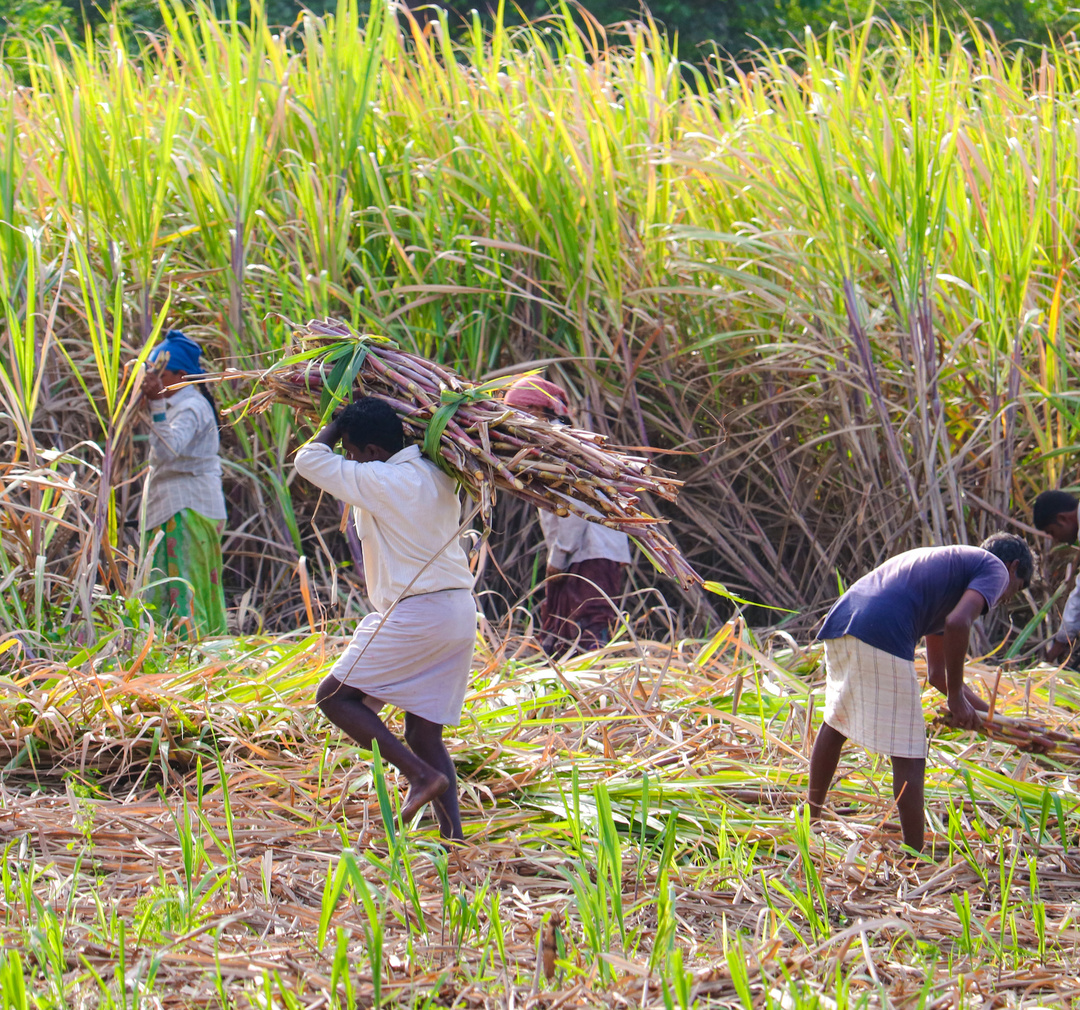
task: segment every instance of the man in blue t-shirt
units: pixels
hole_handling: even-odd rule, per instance
[[[819,817],[845,741],[851,739],[870,750],[892,756],[894,790],[904,842],[915,850],[922,850],[926,733],[914,657],[917,644],[925,636],[929,682],[946,696],[955,724],[975,730],[988,705],[964,684],[964,666],[971,624],[991,607],[1027,587],[1034,571],[1030,548],[1020,536],[996,532],[979,547],[953,546],[915,549],[892,558],[853,584],[828,613],[817,638],[824,641],[827,675],[824,723],[816,739],[810,762],[809,804],[812,817]]]

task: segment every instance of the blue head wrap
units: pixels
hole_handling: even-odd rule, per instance
[[[167,368],[173,371],[182,372],[190,375],[203,374],[205,370],[200,366],[201,349],[199,344],[187,337],[180,330],[170,330],[166,333],[164,341],[154,348],[149,357],[149,361],[155,361],[161,353],[168,352]]]

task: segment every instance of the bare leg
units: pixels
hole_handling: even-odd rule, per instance
[[[434,769],[446,777],[449,784],[446,789],[433,803],[443,839],[450,841],[463,841],[463,832],[460,817],[455,766],[442,738],[443,726],[406,712],[405,725],[405,738],[412,750]]]
[[[893,777],[893,794],[897,803],[904,843],[916,851],[921,851],[924,843],[924,797],[925,759],[892,757]]]
[[[811,818],[819,818],[838,763],[842,747],[847,738],[828,724],[823,724],[818,733],[812,752],[810,762],[810,778],[808,799]]]
[[[402,821],[407,822],[428,802],[435,799],[448,789],[451,779],[411,750],[395,737],[374,711],[364,704],[364,693],[339,681],[331,674],[320,683],[316,696],[316,702],[327,718],[363,747],[370,749],[373,741],[378,742],[381,755],[405,775],[411,786],[401,812]]]

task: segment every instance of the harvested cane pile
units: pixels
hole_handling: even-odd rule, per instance
[[[433,362],[400,349],[385,339],[357,333],[342,321],[314,320],[296,331],[301,351],[263,373],[245,373],[267,387],[231,409],[256,413],[281,402],[312,418],[325,417],[328,408],[353,396],[372,395],[388,401],[401,418],[407,435],[422,443],[426,453],[464,486],[478,503],[485,526],[489,524],[496,491],[505,491],[560,516],[574,514],[631,535],[659,569],[687,588],[703,581],[678,550],[657,528],[667,521],[640,510],[640,496],[647,493],[674,502],[682,483],[644,459],[607,446],[603,435],[548,422],[506,405],[493,395],[504,382],[478,385]]]
[[[1051,727],[1046,723],[1035,719],[1005,716],[995,713],[983,718],[982,724],[977,732],[990,739],[1015,746],[1018,750],[1068,759],[1080,759],[1080,738]],[[933,725],[956,728],[948,711],[943,709],[933,720]]]

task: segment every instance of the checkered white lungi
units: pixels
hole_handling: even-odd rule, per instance
[[[825,640],[825,657],[827,676],[824,721],[844,736],[871,751],[896,757],[925,758],[927,753],[926,732],[921,700],[921,690],[913,662],[878,649],[852,636]]]

